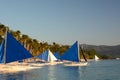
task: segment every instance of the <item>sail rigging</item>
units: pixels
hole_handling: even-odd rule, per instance
[[[85,61],[87,62],[87,60],[84,54],[84,52],[82,48],[80,47],[81,52]]]

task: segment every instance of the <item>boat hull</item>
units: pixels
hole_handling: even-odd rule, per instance
[[[66,63],[63,65],[68,66],[87,66],[89,64],[86,62],[72,62],[70,63]]]

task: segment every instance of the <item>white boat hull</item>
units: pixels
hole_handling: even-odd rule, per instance
[[[49,65],[53,65],[62,64],[64,62],[49,62]]]
[[[63,65],[68,66],[87,66],[89,64],[86,62],[72,62],[70,63],[66,63]]]

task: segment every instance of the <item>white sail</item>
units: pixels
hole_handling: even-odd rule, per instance
[[[99,60],[99,57],[95,55],[94,61],[95,59],[95,61]]]
[[[53,62],[57,60],[56,58],[50,50],[49,49],[48,56],[48,62]]]

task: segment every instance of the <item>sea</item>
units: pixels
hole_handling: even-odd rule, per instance
[[[88,61],[88,65],[86,66],[80,66],[82,67],[76,66],[73,67],[69,66],[64,66],[63,64],[51,65],[47,65],[40,68],[38,68],[26,71],[23,71],[15,73],[0,73],[0,80],[120,80],[120,60],[101,60],[97,61]]]

